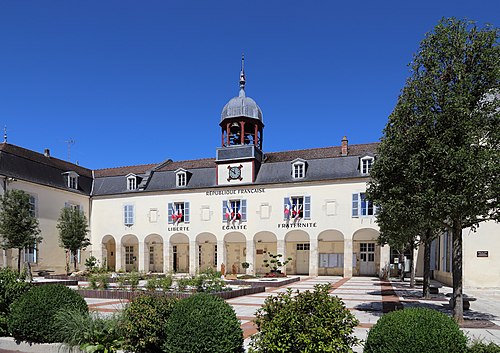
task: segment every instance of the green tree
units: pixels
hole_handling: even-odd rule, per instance
[[[499,94],[500,80],[500,63],[499,30],[490,26],[479,28],[475,23],[451,18],[441,20],[431,33],[426,34],[411,64],[411,76],[408,80],[398,103],[394,121],[389,121],[389,129],[396,128],[397,145],[410,154],[400,164],[407,163],[407,167],[400,177],[409,179],[399,185],[415,185],[407,189],[408,196],[412,201],[412,207],[420,203],[423,213],[413,208],[409,215],[423,216],[423,226],[428,221],[431,229],[436,230],[436,224],[450,231],[452,236],[453,315],[457,322],[463,321],[462,266],[462,229],[470,227],[474,231],[482,221],[499,219],[498,180],[500,173],[500,122]],[[400,126],[394,122],[401,118]],[[403,144],[409,144],[411,148],[406,148]]]
[[[419,98],[414,95],[413,82],[409,80],[399,99],[394,111],[390,116],[378,149],[377,161],[374,165],[370,174],[371,180],[368,185],[368,196],[379,208],[377,215],[377,222],[380,228],[380,234],[379,243],[388,244],[394,249],[402,250],[409,249],[413,250],[417,246],[424,246],[424,274],[423,297],[429,297],[430,266],[430,245],[442,227],[442,222],[434,222],[436,195],[432,188],[436,165],[427,156],[429,140],[422,137],[430,134],[429,127],[419,121],[420,117],[413,112],[414,101]],[[411,286],[414,286],[414,262],[412,262],[412,271]]]
[[[22,253],[25,248],[30,248],[39,243],[42,239],[39,228],[37,219],[33,213],[30,204],[30,195],[21,190],[7,190],[0,200],[0,228],[1,244],[3,249],[18,249],[18,273],[21,273],[21,263]]]
[[[61,247],[62,247],[71,254],[73,258],[74,270],[77,270],[77,255],[78,250],[84,249],[91,244],[89,238],[87,237],[88,231],[87,224],[88,224],[86,216],[80,209],[73,207],[65,207],[61,209],[60,216],[58,220],[57,228],[59,231],[59,242]],[[66,264],[67,268],[69,268],[68,262]]]

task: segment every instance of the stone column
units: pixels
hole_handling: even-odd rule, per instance
[[[247,269],[246,270],[246,274],[251,275],[255,275],[255,262],[256,258],[255,253],[255,247],[254,240],[252,239],[246,241],[246,262],[250,264],[249,268]]]
[[[319,261],[318,256],[318,240],[317,236],[312,236],[310,240],[310,244],[309,265],[309,276],[318,276],[318,265]]]
[[[196,275],[198,262],[198,255],[197,242],[195,241],[190,241],[189,244],[189,274],[193,276]]]
[[[121,243],[117,243],[115,246],[115,271],[116,271],[124,270],[122,259],[122,254],[124,253],[123,249],[123,245]]]
[[[344,241],[344,277],[347,278],[351,278],[353,274],[353,243],[352,239],[349,239],[345,238]]]
[[[139,241],[138,244],[138,260],[137,258],[138,264],[138,270],[139,272],[143,272],[146,271],[146,262],[150,263],[147,261],[146,250],[146,245],[144,241]]]
[[[168,273],[172,271],[172,267],[171,258],[172,260],[171,252],[171,248],[170,241],[168,240],[163,242],[163,271],[164,273]]]
[[[286,250],[286,244],[285,239],[278,239],[277,242],[277,254],[281,254],[283,255],[281,259],[283,260],[281,261],[286,261],[287,257]],[[286,273],[286,266],[284,266],[282,270],[283,273]]]
[[[380,248],[380,263],[379,276],[382,277],[382,271],[384,267],[390,268],[390,249],[389,245],[385,245],[381,247]]]
[[[221,271],[221,265],[224,264],[227,272],[226,254],[225,251],[225,244],[223,240],[217,240],[217,267],[218,271]]]

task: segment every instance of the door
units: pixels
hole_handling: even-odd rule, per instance
[[[174,273],[178,272],[178,260],[177,247],[175,244],[173,247],[172,245],[173,257],[173,269]]]
[[[149,249],[149,271],[154,272],[156,272],[155,263],[155,255],[154,246],[150,246]]]
[[[296,274],[309,274],[309,262],[310,248],[310,244],[308,243],[300,243],[296,244]]]
[[[369,276],[376,275],[375,264],[375,243],[360,243],[360,275],[365,275]]]

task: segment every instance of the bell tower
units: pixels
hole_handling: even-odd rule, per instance
[[[220,124],[221,128],[221,147],[217,149],[217,155],[216,159],[217,167],[217,185],[232,185],[242,183],[250,183],[254,182],[262,160],[263,132],[264,125],[262,119],[262,112],[256,102],[251,98],[246,96],[245,88],[246,82],[244,67],[244,55],[242,58],[239,85],[240,88],[238,96],[231,99],[224,107],[222,111]]]

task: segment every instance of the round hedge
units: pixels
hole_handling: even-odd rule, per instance
[[[178,299],[163,296],[144,295],[134,298],[124,311],[124,316],[123,329],[125,337],[125,341],[124,348],[137,353],[145,353],[162,352],[161,348],[165,341],[167,335],[166,326],[167,321]]]
[[[88,312],[88,307],[83,297],[74,291],[60,284],[45,284],[47,285],[36,286],[19,298],[12,304],[8,322],[9,330],[15,339],[24,341],[40,343],[50,343],[58,341],[58,332],[54,325],[54,317],[57,312],[62,309],[71,309],[83,312]]]
[[[165,344],[163,348],[165,352],[174,353],[196,352],[199,353],[207,352],[214,353],[238,353],[243,352],[243,333],[240,327],[240,323],[232,307],[219,297],[203,293],[199,293],[187,298],[180,300],[174,308],[167,323],[167,335]]]
[[[378,321],[369,331],[364,350],[365,353],[384,353],[395,352],[420,353],[424,352],[429,353],[461,353],[467,351],[467,338],[453,319],[438,311],[424,308],[410,308],[389,313],[381,317]]]

